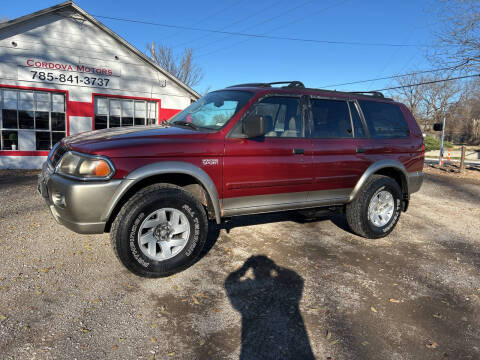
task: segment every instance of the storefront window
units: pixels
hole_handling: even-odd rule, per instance
[[[146,103],[143,101],[135,101],[134,103],[135,125],[145,125],[146,113]]]
[[[18,104],[18,112],[19,128],[24,129],[34,129],[34,107],[33,92],[22,91],[17,95],[19,95]]]
[[[19,149],[19,138],[23,138],[29,145],[28,150],[49,150],[57,142],[66,136],[65,94],[38,91],[5,89],[0,89],[0,150],[26,150],[24,149]],[[35,138],[35,144],[32,143]]]
[[[147,101],[124,99],[101,97],[95,97],[95,117],[94,122],[96,130],[115,127],[121,127],[137,125],[152,125],[157,123],[157,117],[158,111],[157,106],[157,102],[153,101]]]

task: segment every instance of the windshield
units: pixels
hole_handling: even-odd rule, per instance
[[[223,127],[248,101],[253,95],[253,93],[241,91],[229,90],[223,90],[209,93],[170,119],[169,122],[171,125],[175,125],[189,126],[193,128],[202,128],[215,130]]]

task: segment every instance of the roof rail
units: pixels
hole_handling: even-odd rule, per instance
[[[384,94],[378,91],[356,91],[348,92],[333,90],[322,89],[316,88],[306,88],[302,82],[298,81],[277,81],[279,82],[261,83],[248,83],[233,85],[227,88],[242,87],[261,87],[272,88],[272,84],[273,85],[287,84],[281,88],[297,88],[318,91],[323,91],[333,93],[351,94],[355,94],[369,96],[383,99],[388,100],[393,100],[384,96]]]
[[[293,88],[305,88],[305,86],[302,82],[298,81],[282,81],[278,82],[274,82],[268,83],[271,87],[271,85],[288,84],[286,87]]]
[[[278,81],[280,82],[260,83],[249,83],[233,85],[228,87],[228,88],[237,87],[272,87],[272,85],[288,84],[284,87],[293,88],[305,88],[304,84],[302,82],[298,81]]]
[[[238,84],[229,86],[226,88],[241,87],[265,87],[268,85],[265,83],[244,83],[242,84]]]
[[[354,91],[349,93],[356,94],[365,95],[369,95],[374,97],[385,98],[385,97],[382,92],[376,91]]]

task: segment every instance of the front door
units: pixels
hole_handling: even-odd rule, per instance
[[[233,215],[241,213],[252,213],[270,211],[289,208],[307,201],[307,193],[311,188],[312,180],[311,157],[311,140],[305,136],[304,108],[299,96],[268,96],[258,101],[245,116],[262,115],[266,121],[266,134],[262,137],[249,139],[245,138],[242,132],[242,122],[236,125],[231,135],[225,140],[223,210],[225,215]]]

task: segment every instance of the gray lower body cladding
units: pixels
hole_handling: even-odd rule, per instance
[[[317,207],[332,206],[346,204],[353,189],[348,188],[342,189],[323,190],[317,191],[262,195],[223,199],[223,216],[231,216],[261,213]]]
[[[76,180],[68,179],[52,172],[45,164],[42,173],[39,177],[38,188],[56,221],[75,232],[85,234],[90,234],[103,233],[106,225],[105,210],[123,180],[96,181],[94,182],[84,182]]]
[[[423,183],[424,178],[424,174],[421,170],[416,172],[409,172],[407,177],[408,185],[408,190],[409,194],[419,191]]]
[[[245,215],[249,214],[273,212],[278,211],[300,209],[305,208],[324,207],[340,205],[344,205],[352,200],[353,188],[344,188],[340,189],[322,190],[317,191],[275,194],[240,197],[223,199],[222,216],[228,216]],[[408,189],[408,195],[418,191],[422,185],[424,176],[423,172],[419,171],[417,172],[411,172],[407,173]]]

